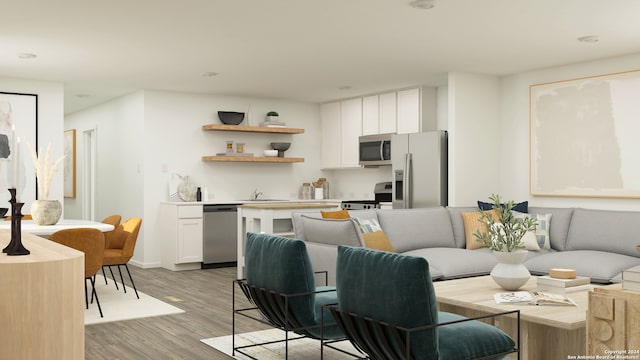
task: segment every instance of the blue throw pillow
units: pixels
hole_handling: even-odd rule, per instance
[[[523,213],[528,213],[528,201],[523,201],[525,202],[516,203],[512,209],[511,210]],[[479,209],[484,211],[492,209],[494,204],[480,201],[477,201],[478,207]],[[501,202],[501,206],[505,207],[505,204]]]

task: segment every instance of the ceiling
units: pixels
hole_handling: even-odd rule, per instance
[[[455,71],[501,75],[640,52],[640,0],[435,0],[435,8],[424,10],[411,7],[408,0],[115,0],[107,1],[85,0],[1,0],[3,16],[0,22],[0,77],[62,82],[65,88],[65,113],[70,113],[140,89],[149,89],[321,102],[417,85],[437,85],[446,82],[446,72]],[[597,35],[601,41],[593,43],[578,42],[576,37]],[[36,58],[22,59],[20,53],[36,54]],[[207,72],[216,72],[216,76],[201,76]]]

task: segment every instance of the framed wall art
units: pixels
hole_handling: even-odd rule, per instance
[[[76,129],[71,129],[64,132],[64,157],[65,155],[64,164],[64,198],[76,198]]]
[[[37,189],[35,169],[27,144],[31,145],[36,150],[38,146],[37,137],[38,113],[38,95],[8,92],[0,92],[0,201],[3,205],[9,198],[7,188],[15,186],[20,201],[27,203],[37,199]]]
[[[637,138],[640,134],[640,71],[625,72],[535,85],[530,85],[530,190],[532,195],[545,196],[602,197],[621,198],[640,198],[640,142]]]

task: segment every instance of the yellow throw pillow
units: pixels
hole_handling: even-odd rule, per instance
[[[389,240],[383,231],[377,231],[373,232],[361,233],[364,240],[366,247],[372,249],[391,252],[395,252],[395,250],[391,244]]]
[[[320,211],[322,216],[322,218],[329,219],[346,219],[350,218],[350,215],[346,209],[342,209],[344,210],[327,212],[325,211]]]
[[[478,210],[473,212],[461,212],[461,216],[463,221],[465,233],[466,244],[466,248],[469,250],[477,249],[483,247],[484,247],[476,238],[473,234],[477,231],[483,232],[487,232],[488,230],[486,225],[480,221],[481,214]],[[497,214],[496,210],[489,210],[490,215],[493,219],[497,219]]]

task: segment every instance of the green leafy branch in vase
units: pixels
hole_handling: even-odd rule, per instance
[[[483,246],[488,247],[494,251],[503,252],[512,252],[516,250],[525,248],[522,239],[527,232],[535,229],[537,225],[537,219],[526,216],[519,217],[514,215],[512,210],[516,203],[512,200],[502,204],[500,196],[496,194],[492,194],[489,198],[493,203],[492,210],[478,210],[481,214],[479,221],[486,225],[487,231],[476,230],[473,235]],[[495,214],[495,218],[491,215]]]

